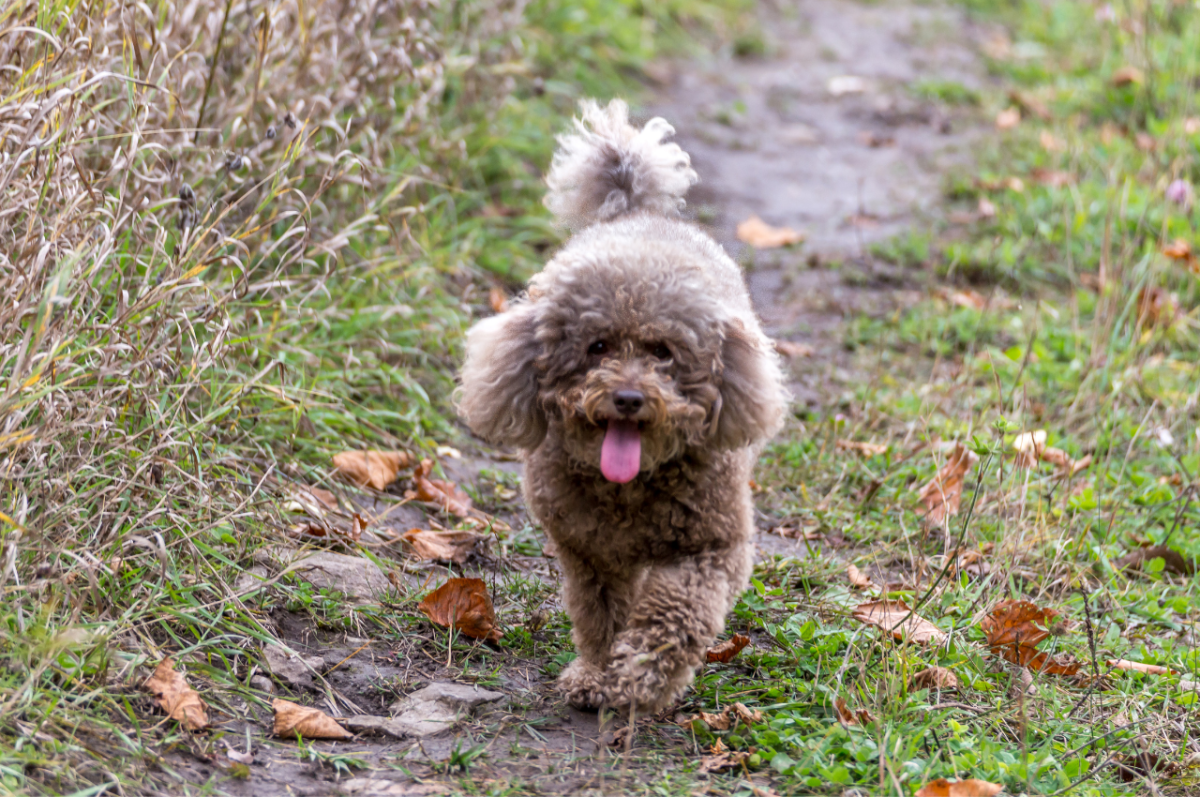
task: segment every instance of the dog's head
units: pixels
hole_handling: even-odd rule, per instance
[[[627,251],[566,251],[532,281],[528,297],[501,315],[479,322],[468,334],[468,357],[463,372],[459,408],[473,429],[485,437],[531,450],[540,444],[551,422],[561,422],[565,450],[573,459],[597,467],[610,481],[627,482],[695,448],[737,449],[769,437],[780,424],[784,407],[779,368],[768,339],[727,308],[698,267],[673,248],[642,244]]]

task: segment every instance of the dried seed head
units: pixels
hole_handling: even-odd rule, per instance
[[[294,130],[298,126],[298,122],[296,118],[293,113],[289,111],[285,116],[284,120],[284,124],[289,128]]]
[[[181,185],[179,192],[180,203],[186,206],[191,206],[195,204],[195,194],[192,188],[189,184],[185,183]]]
[[[228,172],[238,171],[241,170],[244,164],[244,159],[241,155],[235,154],[230,154],[226,159],[223,168]]]
[[[275,125],[270,125],[266,130],[266,138],[273,141],[277,136],[277,131]]]

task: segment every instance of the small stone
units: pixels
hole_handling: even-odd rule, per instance
[[[458,720],[473,713],[486,704],[498,704],[507,697],[502,693],[481,689],[476,686],[446,682],[437,682],[421,689],[396,702],[389,708],[394,722],[404,727],[407,735],[417,737],[429,736],[451,729]]]
[[[302,657],[297,654],[290,653],[281,647],[273,645],[266,645],[263,650],[267,666],[272,675],[295,688],[314,688],[312,672],[324,669],[324,661],[320,656]]]

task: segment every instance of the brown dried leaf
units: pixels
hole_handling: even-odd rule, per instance
[[[453,626],[467,636],[478,639],[499,640],[504,634],[497,628],[494,609],[484,581],[476,578],[452,578],[437,589],[429,593],[417,606],[435,624],[445,627]]]
[[[400,451],[388,451],[369,450],[341,452],[333,457],[333,464],[338,471],[351,481],[360,486],[369,486],[377,490],[383,490],[398,477],[400,471],[414,465],[414,459],[410,454]]]
[[[801,243],[805,238],[804,234],[785,227],[772,227],[755,215],[737,225],[736,233],[739,240],[756,248],[777,248]]]
[[[906,640],[923,644],[931,642],[938,644],[945,640],[946,635],[933,623],[913,613],[903,600],[879,600],[861,604],[853,612],[853,618],[865,624],[878,627],[889,633],[898,641]]]
[[[1039,135],[1039,141],[1044,150],[1051,152],[1058,152],[1065,151],[1066,147],[1066,143],[1048,130],[1043,130]]]
[[[1122,782],[1129,783],[1146,779],[1155,773],[1165,775],[1174,772],[1176,765],[1161,758],[1157,754],[1146,752],[1140,752],[1135,755],[1122,757],[1117,763],[1117,770]]]
[[[1144,75],[1142,71],[1134,66],[1126,65],[1116,70],[1112,76],[1111,81],[1114,86],[1121,87],[1133,84],[1140,84],[1144,82]]]
[[[440,531],[417,529],[412,529],[402,535],[401,540],[417,558],[422,560],[463,564],[480,551],[487,540],[485,536],[469,530],[447,531]]]
[[[1160,252],[1169,258],[1177,260],[1190,261],[1192,258],[1192,248],[1190,243],[1187,239],[1178,238],[1171,243],[1163,246]]]
[[[359,513],[355,513],[351,519],[350,528],[345,528],[338,524],[310,522],[297,524],[290,527],[291,532],[305,541],[310,541],[318,539],[336,543],[353,544],[360,542],[362,533],[366,530],[369,524]]]
[[[1164,666],[1131,661],[1122,659],[1115,660],[1107,660],[1106,664],[1111,667],[1128,671],[1140,672],[1151,675],[1169,675],[1174,673],[1174,671]]]
[[[496,313],[504,313],[508,308],[509,304],[507,295],[502,288],[495,286],[490,289],[489,294],[489,304],[492,310]]]
[[[690,727],[692,723],[698,720],[702,721],[712,729],[722,731],[727,730],[739,724],[751,725],[763,721],[762,711],[751,710],[741,703],[736,703],[726,707],[721,713],[715,714],[702,711],[678,721],[678,725],[685,728]]]
[[[1015,90],[1009,92],[1009,99],[1023,110],[1043,121],[1051,121],[1052,115],[1048,107],[1040,100],[1028,94]]]
[[[303,706],[277,698],[272,703],[274,714],[273,733],[280,737],[294,737],[298,735],[304,738],[315,739],[350,739],[353,735],[326,713],[315,708]]]
[[[1039,168],[1035,168],[1031,174],[1035,182],[1048,187],[1052,187],[1056,188],[1070,185],[1075,182],[1075,177],[1071,173],[1059,170],[1048,170]]]
[[[727,748],[719,738],[710,749],[710,754],[702,756],[698,772],[703,773],[717,773],[744,766],[745,761],[750,757],[751,753],[747,751],[732,751]]]
[[[183,675],[175,670],[173,660],[167,657],[157,666],[154,673],[145,681],[144,686],[153,694],[158,705],[167,713],[168,717],[181,723],[185,729],[192,731],[202,730],[208,727],[208,721],[205,704],[197,692],[188,685]]]
[[[1191,576],[1195,571],[1194,564],[1177,552],[1164,546],[1148,546],[1133,551],[1117,560],[1115,564],[1119,567],[1141,570],[1145,563],[1157,558],[1163,559],[1164,563],[1163,571],[1170,574]]]
[[[1018,107],[1011,107],[1000,112],[995,119],[995,125],[997,129],[1006,130],[1015,128],[1021,123],[1021,113]]]
[[[987,198],[980,196],[977,205],[978,214],[980,218],[994,218],[997,214],[998,210],[994,202]]]
[[[852,711],[848,706],[845,700],[840,696],[835,699],[835,710],[841,723],[846,726],[866,724],[876,721],[874,717],[867,709],[856,709]]]
[[[742,634],[735,634],[732,638],[710,648],[706,651],[706,659],[708,663],[728,663],[750,643],[750,638]]]
[[[946,518],[957,514],[959,510],[965,477],[974,463],[978,461],[978,456],[959,442],[945,465],[934,478],[919,491],[918,498],[926,510],[926,519],[933,524],[941,524]]]
[[[952,690],[960,687],[957,677],[950,669],[934,666],[916,673],[912,678],[909,686],[909,690],[936,689]]]
[[[460,488],[452,482],[445,480],[432,479],[428,477],[432,469],[432,460],[423,460],[414,470],[413,481],[416,489],[406,491],[405,497],[434,504],[446,511],[459,517],[467,517],[473,514],[473,510],[470,497]]]
[[[887,452],[890,447],[886,444],[877,444],[865,442],[845,440],[837,440],[835,446],[837,450],[852,451],[859,453],[863,457],[868,458],[881,455]]]
[[[801,359],[810,357],[814,355],[816,350],[811,346],[784,340],[774,340],[774,347],[777,353],[789,359]]]
[[[1001,785],[975,779],[960,780],[952,782],[943,778],[929,782],[916,792],[915,797],[992,797],[1004,789]]]
[[[988,302],[986,297],[974,290],[967,289],[965,290],[946,290],[941,292],[941,296],[947,301],[955,305],[979,311],[983,311],[987,306]],[[981,206],[981,215],[986,215],[983,210]],[[991,215],[994,215],[994,206],[993,206]]]
[[[993,653],[1023,667],[1049,674],[1074,675],[1080,670],[1080,664],[1072,657],[1064,655],[1056,658],[1036,649],[1036,645],[1051,635],[1051,628],[1060,625],[1056,620],[1060,614],[1052,609],[1043,609],[1028,601],[1006,600],[997,604],[981,622],[980,626]]]
[[[866,576],[855,564],[847,564],[846,573],[849,583],[853,588],[866,590],[871,589],[875,586],[868,576]]]
[[[1179,312],[1178,306],[1173,296],[1166,289],[1156,286],[1146,286],[1141,289],[1138,295],[1138,320],[1139,326],[1161,327],[1168,328],[1175,322]]]

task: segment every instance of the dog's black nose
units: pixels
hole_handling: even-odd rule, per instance
[[[642,392],[637,390],[619,390],[614,395],[614,403],[617,411],[624,415],[633,415],[640,411],[644,404],[645,398]]]

